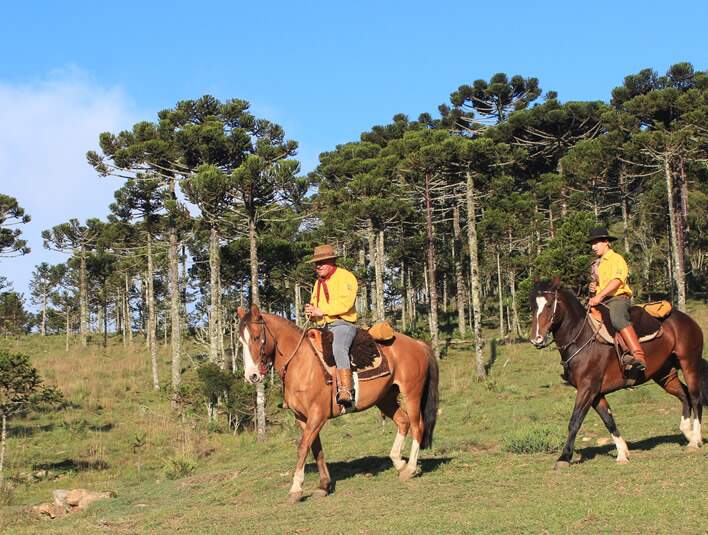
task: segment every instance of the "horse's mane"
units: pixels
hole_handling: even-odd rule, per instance
[[[582,316],[586,313],[584,308],[576,296],[571,290],[560,285],[559,281],[547,280],[543,280],[535,282],[530,293],[530,300],[532,305],[539,293],[558,291],[559,298],[573,311]]]

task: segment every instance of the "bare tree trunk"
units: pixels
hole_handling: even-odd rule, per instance
[[[82,347],[87,347],[88,329],[88,305],[87,292],[86,267],[86,252],[85,245],[81,243],[80,252],[80,339]]]
[[[438,302],[436,282],[435,247],[433,239],[432,206],[430,188],[430,176],[427,172],[425,175],[425,184],[424,197],[426,208],[427,257],[428,279],[430,303],[430,324],[432,348],[436,359],[440,359],[440,353],[438,327]]]
[[[67,352],[69,351],[70,325],[70,312],[68,308],[67,307],[66,313],[65,334],[65,351]]]
[[[41,318],[40,329],[40,336],[46,336],[47,312],[47,295],[45,291],[42,296]]]
[[[496,253],[497,269],[498,295],[499,315],[499,319],[500,339],[504,339],[505,335],[504,312],[503,300],[502,281],[501,271],[500,256],[498,249]]]
[[[171,332],[171,364],[172,408],[176,409],[177,405],[176,392],[181,380],[181,336],[182,328],[181,305],[181,293],[179,277],[179,268],[178,241],[177,230],[172,224],[169,233],[169,248],[168,252],[169,272],[170,310]]]
[[[255,220],[249,217],[250,264],[251,274],[251,301],[259,307],[261,306],[259,293],[258,278],[258,262]],[[256,421],[257,441],[264,441],[266,437],[265,391],[263,382],[259,382],[256,386]]]
[[[148,231],[147,240],[147,299],[148,311],[147,334],[148,346],[151,359],[153,387],[155,390],[159,390],[158,364],[156,336],[156,316],[154,294],[154,272],[152,252],[152,237]]]
[[[379,229],[376,243],[377,249],[375,268],[376,280],[376,308],[378,319],[381,321],[385,319],[384,286],[385,261],[384,246],[384,232]]]
[[[675,208],[674,189],[673,174],[668,155],[664,160],[665,175],[667,190],[667,197],[669,212],[669,219],[670,225],[673,278],[676,284],[678,296],[678,308],[682,311],[686,311],[686,297],[685,274],[683,266],[681,245],[682,241],[679,235],[679,227],[677,224],[677,216]]]
[[[209,340],[209,360],[214,363],[218,363],[218,344],[217,337],[218,319],[219,297],[219,286],[218,282],[219,274],[219,266],[218,233],[216,228],[212,227],[210,232],[209,249],[210,285],[210,300],[208,324]]]
[[[358,300],[359,304],[358,311],[359,315],[366,315],[368,312],[368,278],[364,277],[360,286]],[[366,273],[366,253],[363,244],[359,250],[359,265],[362,272]]]
[[[130,286],[128,273],[126,272],[124,276],[125,288],[125,301],[124,324],[128,339],[128,344],[131,348],[133,343],[132,320],[132,316],[130,306]]]
[[[470,289],[472,305],[473,326],[475,341],[475,359],[477,380],[482,381],[486,379],[486,373],[484,365],[483,352],[483,343],[481,323],[481,301],[480,278],[478,252],[478,241],[476,225],[476,208],[474,176],[471,172],[467,172],[466,178],[467,229],[468,246],[470,253]]]
[[[460,219],[460,214],[459,205],[455,204],[453,211],[453,231],[454,235],[453,248],[453,254],[456,284],[456,301],[458,317],[458,329],[462,338],[464,338],[466,334],[465,303],[465,295],[464,278],[462,264],[461,230]]]
[[[514,338],[522,338],[522,334],[520,324],[516,300],[515,278],[516,274],[511,269],[508,274],[511,299],[511,320],[512,324],[510,328]]]
[[[301,285],[299,281],[296,281],[294,285],[294,297],[295,317],[296,325],[299,327],[303,325],[302,316],[303,308],[302,304],[301,289]]]
[[[0,483],[4,483],[4,463],[5,449],[7,430],[7,418],[4,412],[2,415],[2,431],[0,441]]]
[[[381,268],[381,263],[379,257],[379,249],[378,238],[374,228],[372,219],[367,219],[367,235],[369,251],[369,262],[374,268],[374,285],[371,297],[374,315],[374,320],[379,321],[383,319],[383,274]]]
[[[401,296],[401,330],[406,332],[407,328],[407,291],[405,281],[405,267],[403,264],[400,269]]]

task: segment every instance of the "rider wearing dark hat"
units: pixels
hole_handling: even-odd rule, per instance
[[[629,311],[631,304],[632,291],[627,283],[628,275],[628,267],[623,257],[612,249],[611,242],[616,240],[605,227],[597,227],[590,230],[587,241],[598,258],[594,273],[594,279],[590,286],[590,291],[596,294],[587,302],[590,307],[595,307],[601,304],[608,308],[612,325],[620,334],[632,356],[630,364],[641,370],[646,369],[646,357],[630,319]]]
[[[353,405],[353,381],[349,353],[350,348],[356,333],[357,315],[355,305],[358,285],[355,276],[345,269],[336,265],[337,254],[332,246],[328,245],[315,246],[313,257],[306,262],[315,263],[315,270],[318,278],[313,288],[310,302],[305,307],[305,313],[322,326],[326,325],[333,335],[332,347],[337,369],[337,403],[348,408]]]

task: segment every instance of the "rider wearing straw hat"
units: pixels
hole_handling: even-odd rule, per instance
[[[353,405],[353,384],[351,367],[349,357],[349,351],[356,332],[355,323],[357,319],[355,304],[358,286],[355,276],[345,269],[336,265],[337,254],[332,246],[328,245],[316,246],[312,258],[306,262],[314,263],[317,279],[313,289],[310,301],[305,307],[305,314],[322,326],[326,325],[333,335],[333,352],[337,369],[337,403],[348,408]]]
[[[590,230],[587,243],[591,244],[593,252],[597,255],[598,259],[594,273],[594,279],[588,288],[596,294],[588,301],[588,306],[595,307],[601,304],[608,308],[612,325],[620,334],[631,354],[633,359],[628,363],[640,370],[646,369],[646,358],[634,328],[630,321],[629,309],[631,305],[632,291],[627,283],[628,273],[628,267],[623,257],[612,249],[611,242],[616,240],[605,227],[598,227]]]

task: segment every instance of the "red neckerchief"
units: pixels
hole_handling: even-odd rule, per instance
[[[328,289],[327,282],[333,275],[336,271],[337,267],[335,266],[328,276],[324,278],[318,278],[317,282],[316,297],[316,305],[319,306],[320,296],[320,288],[324,289],[324,294],[326,302],[329,303],[329,293]]]

